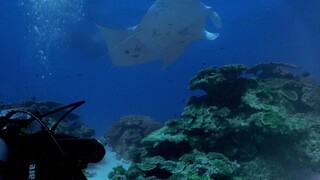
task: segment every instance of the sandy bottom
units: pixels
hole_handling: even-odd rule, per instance
[[[105,147],[106,151],[106,154],[103,159],[98,163],[93,163],[88,165],[88,167],[85,172],[88,179],[89,180],[107,180],[108,178],[108,174],[112,171],[114,167],[121,165],[126,169],[130,166],[130,162],[122,160],[118,160],[116,159],[116,155],[114,152],[113,153],[109,147]]]

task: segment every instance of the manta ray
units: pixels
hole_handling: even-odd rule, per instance
[[[203,39],[208,40],[215,40],[219,35],[219,33],[212,33],[205,30],[206,19],[209,18],[218,29],[222,26],[222,22],[219,16],[211,7],[207,6],[198,0],[155,0],[138,25],[124,29],[113,29],[98,25],[97,25],[104,37],[108,48],[108,52],[115,66],[130,66],[145,63],[156,60],[163,60],[164,67],[166,67],[178,58],[189,44],[195,41]]]

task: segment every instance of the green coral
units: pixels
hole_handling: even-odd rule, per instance
[[[263,97],[260,95],[258,94],[262,94],[260,93],[265,91],[261,90],[256,90],[248,89],[246,93],[242,96],[242,102],[246,105],[257,110],[269,110],[273,108],[273,105],[269,103],[271,103],[273,99],[273,98],[270,94],[272,93],[265,93]]]
[[[320,165],[319,167],[320,161],[320,142],[318,141],[320,137],[320,133],[316,131],[309,131],[311,132],[306,135],[306,137],[299,141],[294,144],[292,149],[291,150],[287,152],[287,159],[288,159],[293,162],[298,164],[302,164],[318,172],[320,171]],[[318,122],[320,119],[319,117]]]
[[[141,163],[137,163],[131,166],[128,171],[123,172],[121,167],[114,168],[113,172],[109,174],[109,178],[112,179],[120,178],[123,179],[162,179],[174,180],[179,179],[204,179],[227,178],[231,176],[239,166],[236,162],[232,162],[222,154],[218,153],[209,153],[207,154],[194,150],[191,153],[183,155],[178,161],[166,160],[159,156],[152,157],[144,159]]]
[[[294,171],[287,170],[289,166],[297,165],[320,172],[320,143],[314,139],[320,139],[320,109],[320,89],[310,77],[302,77],[291,72],[282,71],[281,67],[298,68],[297,66],[281,63],[263,63],[251,68],[241,65],[229,65],[218,68],[212,67],[201,71],[191,79],[189,88],[193,90],[198,89],[203,90],[205,94],[198,97],[191,97],[187,105],[183,110],[181,118],[168,121],[164,127],[148,135],[142,142],[143,147],[136,150],[137,154],[131,167],[125,173],[125,177],[129,179],[227,179],[237,180],[266,179],[295,179]]]
[[[160,144],[164,142],[168,142],[176,144],[186,141],[187,141],[187,139],[184,134],[180,133],[168,133],[167,127],[164,127],[164,128],[157,130],[153,132],[148,136],[142,140],[142,143],[145,145],[152,144],[153,149],[154,148],[157,148]]]
[[[210,177],[205,176],[197,174],[194,174],[186,178],[186,180],[211,180]]]
[[[238,170],[238,177],[235,179],[244,180],[242,179],[251,180],[279,180],[292,179],[292,177],[288,174],[287,169],[286,169],[280,165],[282,164],[278,161],[272,160],[266,158],[260,157],[259,157],[247,162],[243,162]]]
[[[287,90],[281,89],[283,90],[279,90],[279,93],[288,99],[292,101],[296,101],[298,100],[298,96],[296,92],[293,90]]]
[[[226,177],[231,176],[232,173],[238,168],[238,164],[234,162],[229,161],[226,157],[221,154],[216,153],[212,153],[206,154],[195,150],[188,154],[184,155],[177,161],[166,160],[160,157],[147,158],[141,163],[136,165],[144,172],[149,172],[157,168],[157,173],[166,172],[171,175],[166,178],[171,179],[176,179],[176,177],[180,177],[180,179],[186,179],[191,174],[195,175],[196,173],[198,177],[209,177],[207,178]],[[155,177],[159,176],[159,174],[153,174]]]
[[[308,122],[308,118],[303,115],[304,114],[299,114],[289,115],[285,113],[283,109],[279,109],[275,108],[275,109],[269,111],[256,113],[260,117],[255,121],[255,125],[260,128],[263,133],[271,134],[277,136],[281,135],[282,137],[289,136],[296,137],[306,132],[310,127],[309,123]]]
[[[191,98],[188,104],[196,104],[200,101],[209,105],[214,105],[220,107],[224,107],[233,108],[238,106],[240,102],[241,97],[247,88],[255,86],[256,84],[255,80],[241,77],[241,74],[248,68],[244,65],[227,65],[219,68],[213,67],[200,71],[197,75],[192,78],[190,82],[189,89],[192,90],[198,89],[203,90],[207,94],[199,98]],[[238,87],[235,92],[234,87]]]
[[[127,177],[127,173],[126,169],[121,166],[118,166],[114,167],[112,172],[108,174],[108,176],[109,180],[125,180],[129,179]]]

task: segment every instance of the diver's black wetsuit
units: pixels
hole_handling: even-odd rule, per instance
[[[2,169],[2,176],[4,180],[26,179],[49,180],[85,180],[86,178],[82,172],[82,170],[86,168],[88,163],[93,162],[98,162],[103,158],[105,151],[102,145],[94,139],[78,139],[65,136],[55,137],[65,154],[62,154],[58,148],[52,142],[48,141],[48,137],[44,133],[34,134],[35,135],[17,137],[7,142],[9,153],[8,158]]]
[[[0,117],[0,180],[85,180],[87,179],[82,170],[86,168],[88,163],[95,163],[100,161],[105,155],[105,148],[95,139],[80,139],[75,137],[52,133],[54,132],[50,130],[44,125],[44,130],[42,130],[32,134],[27,134],[19,133],[19,125],[13,123],[6,117]],[[35,117],[38,120],[42,123],[39,118]]]

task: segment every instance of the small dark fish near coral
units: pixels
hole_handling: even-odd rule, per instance
[[[311,74],[309,72],[305,72],[301,74],[303,75],[301,76],[305,77],[309,77]]]

